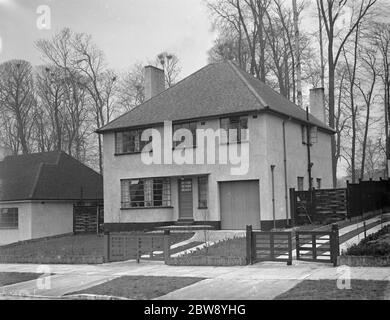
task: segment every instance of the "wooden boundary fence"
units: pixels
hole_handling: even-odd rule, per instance
[[[290,189],[290,208],[293,225],[299,225],[307,223],[330,223],[350,218],[361,216],[367,213],[383,210],[390,207],[390,180],[370,181],[360,181],[359,183],[351,184],[347,182],[347,188],[341,189],[325,189],[306,191],[297,191],[293,188]]]
[[[121,232],[111,232],[105,234],[105,261],[109,262],[122,261],[133,259],[136,259],[138,264],[143,255],[147,255],[152,260],[155,251],[164,252],[161,256],[161,260],[168,261],[170,256],[170,233],[168,229],[162,234]]]

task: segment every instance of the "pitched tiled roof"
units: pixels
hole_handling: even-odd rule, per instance
[[[232,62],[222,62],[220,63],[210,64],[191,75],[170,88],[109,123],[97,131],[101,133],[121,129],[162,123],[166,120],[175,121],[224,115],[243,112],[270,111],[289,116],[302,121],[306,121],[306,112],[262,82],[233,64]],[[330,131],[333,131],[319,120],[310,115],[310,122],[317,126]]]
[[[0,164],[0,201],[31,200],[80,200],[81,198],[85,200],[98,200],[103,198],[103,180],[101,175],[70,156],[63,152],[49,152],[45,153],[41,153],[11,156],[7,156]]]

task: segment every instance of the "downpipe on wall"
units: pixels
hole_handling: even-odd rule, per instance
[[[272,204],[273,222],[273,228],[276,229],[276,223],[275,206],[275,200],[274,183],[274,173],[275,165],[271,165],[271,169],[272,185]]]
[[[282,124],[283,136],[283,155],[284,175],[284,179],[285,197],[286,217],[286,227],[289,226],[289,215],[288,196],[288,192],[287,163],[286,141],[286,130],[285,126],[286,122],[290,121],[291,120],[290,116],[287,120],[283,120]]]

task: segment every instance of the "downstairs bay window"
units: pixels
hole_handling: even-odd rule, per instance
[[[152,179],[131,179],[121,180],[121,208],[140,208],[167,207],[171,206],[171,193],[170,178],[154,178]]]

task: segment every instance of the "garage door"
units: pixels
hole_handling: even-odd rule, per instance
[[[224,182],[220,182],[219,186],[220,192],[221,223],[221,228],[226,230],[245,229],[247,225],[252,225],[254,229],[260,229],[260,218],[259,195],[259,180],[254,181],[246,181]]]

